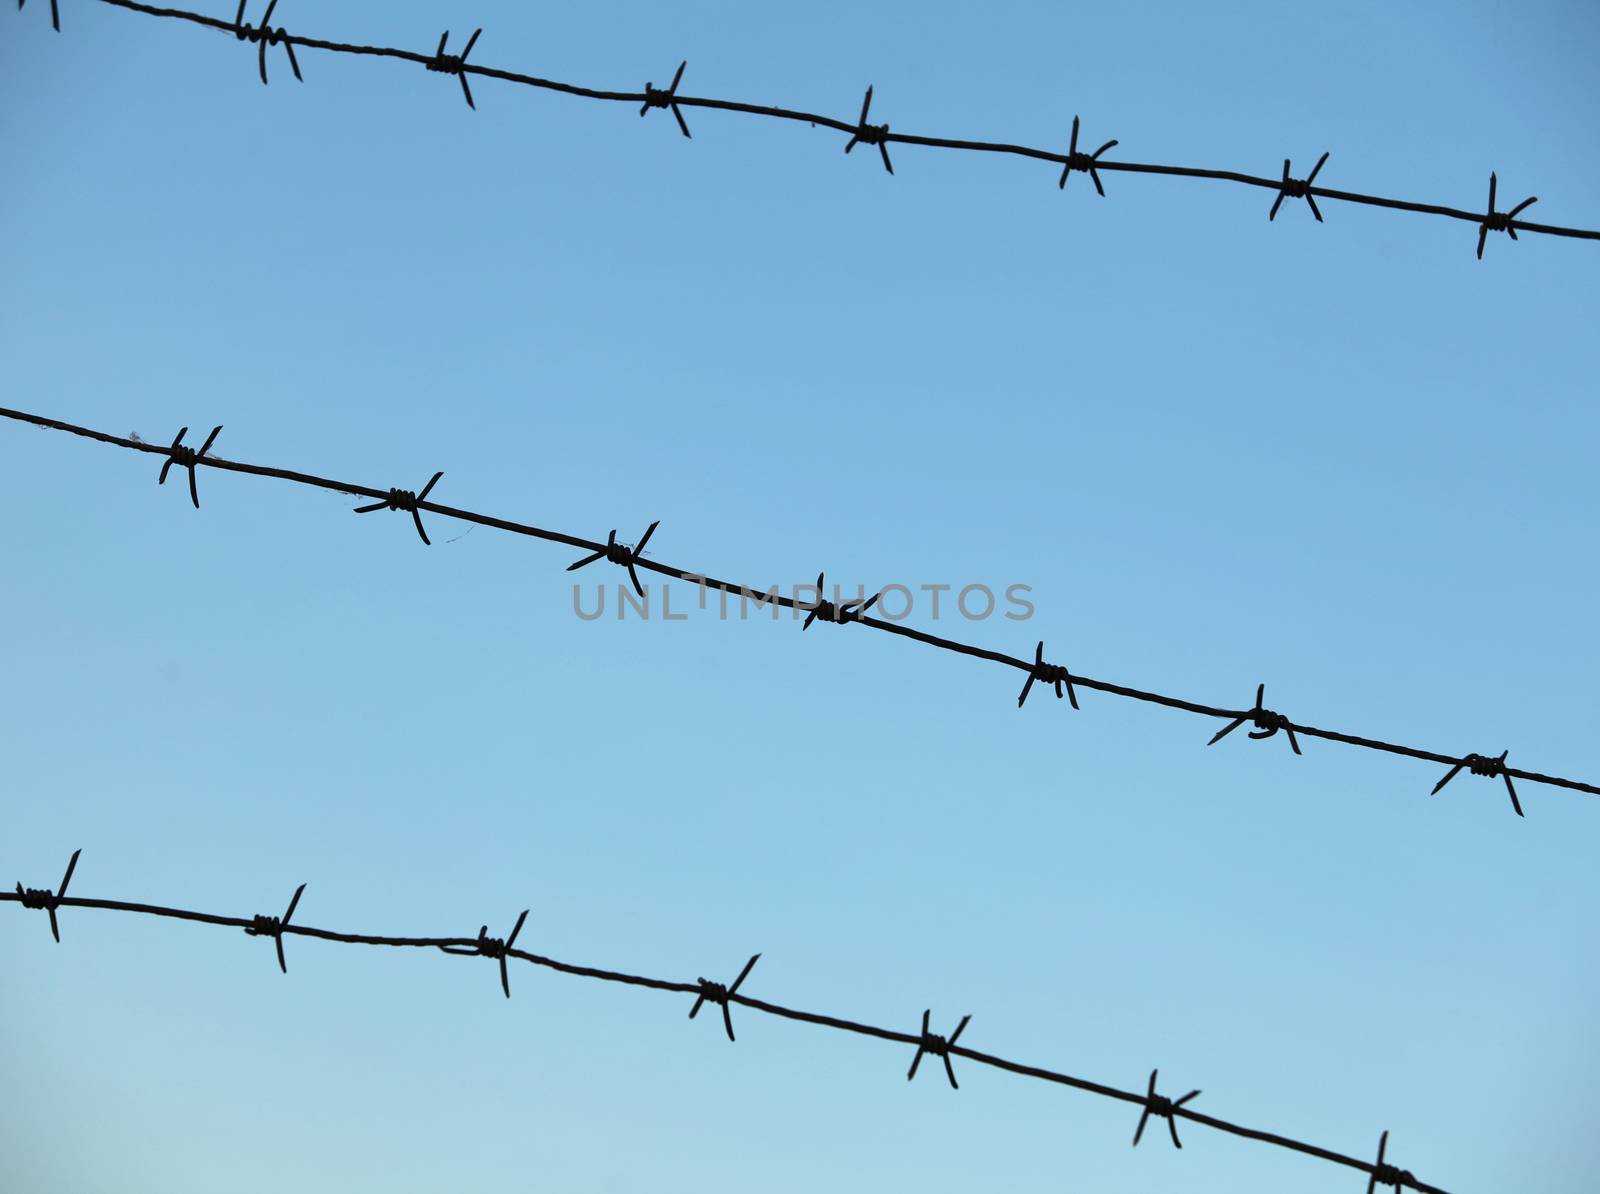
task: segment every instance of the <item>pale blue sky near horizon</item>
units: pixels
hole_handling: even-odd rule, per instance
[[[1030,621],[909,618],[914,625],[1093,676],[1227,706],[1266,701],[1300,721],[1596,781],[1596,244],[1495,234],[1478,262],[1472,224],[1326,202],[1318,225],[1303,203],[1224,183],[1106,174],[1107,198],[1046,164],[894,146],[895,175],[830,131],[695,109],[686,141],[668,116],[474,79],[475,112],[454,80],[409,65],[300,52],[301,84],[276,47],[262,88],[252,45],[89,1],[0,12],[8,229],[0,256],[7,405],[159,442],[221,424],[220,455],[409,489],[443,469],[436,499],[598,539],[660,522],[654,557],[751,584],[1029,584]],[[1593,797],[1523,783],[1520,821],[1499,782],[1464,775],[1430,798],[1442,768],[1318,741],[1225,739],[1206,720],[1083,690],[1079,712],[1039,689],[1017,710],[1020,673],[846,626],[576,618],[572,588],[624,579],[605,562],[568,576],[569,550],[431,518],[425,548],[402,513],[352,516],[342,496],[206,470],[198,512],[157,460],[10,423],[0,426],[5,813],[0,881],[46,887],[81,846],[73,894],[275,915],[304,881],[299,922],[375,934],[501,934],[529,907],[520,946],[565,960],[675,979],[730,978],[758,950],[750,995],[911,1031],[973,1014],[963,1044],[1129,1089],[1203,1090],[1194,1109],[1366,1158],[1389,1129],[1389,1159],[1449,1191],[1592,1191],[1598,805]],[[1130,1149],[1136,1108],[958,1062],[959,1092],[900,1047],[736,1011],[737,1044],[689,1000],[515,966],[507,1002],[491,962],[288,940],[285,977],[268,942],[225,930],[69,908],[57,946],[41,913],[0,907],[0,1189],[36,1192],[838,1189],[1356,1192],[1364,1175],[1189,1124]],[[1300,174],[1327,149],[1326,185],[1477,208],[1494,169],[1506,204],[1536,193],[1533,219],[1600,227],[1600,167],[1592,150],[1600,19],[1591,5],[566,5],[281,0],[274,19],[303,34],[431,49],[484,27],[472,60],[604,88],[664,84],[685,58],[684,91],[856,116],[864,87],[895,130],[1065,146],[1072,121],[1128,159]]]

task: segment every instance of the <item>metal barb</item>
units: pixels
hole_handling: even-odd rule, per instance
[[[1214,745],[1247,721],[1252,721],[1257,728],[1248,733],[1251,739],[1264,739],[1275,735],[1281,730],[1286,732],[1291,748],[1296,755],[1302,754],[1293,725],[1285,715],[1263,708],[1264,684],[1259,684],[1254,707],[1236,718],[1208,741],[1207,746]]]
[[[1514,222],[1516,217],[1525,209],[1538,201],[1536,197],[1529,197],[1507,212],[1501,213],[1495,210],[1497,183],[1496,173],[1491,172],[1488,201],[1485,217],[1480,225],[1477,246],[1477,259],[1482,259],[1487,237],[1490,231],[1504,231],[1514,240],[1518,239]]]
[[[1200,1090],[1192,1090],[1181,1098],[1173,1100],[1156,1093],[1157,1070],[1152,1070],[1141,1116],[1132,1142],[1134,1147],[1139,1144],[1148,1120],[1152,1115],[1167,1120],[1170,1136],[1175,1147],[1181,1149],[1182,1145],[1175,1127],[1175,1111],[1200,1094]]]
[[[1088,173],[1099,195],[1105,198],[1105,193],[1097,167],[1100,157],[1111,148],[1119,144],[1118,139],[1109,140],[1092,154],[1081,153],[1078,149],[1078,140],[1080,128],[1079,116],[1074,115],[1068,155],[1058,182],[1058,189],[1064,189],[1070,174],[1074,170]]]
[[[361,514],[387,509],[408,512],[412,515],[417,532],[425,545],[432,545],[420,517],[419,506],[424,503],[432,489],[443,474],[439,471],[435,473],[420,493],[407,490],[391,489],[387,498],[377,502],[355,508],[354,512]]]
[[[845,147],[844,152],[849,155],[857,143],[875,145],[879,148],[883,164],[887,172],[892,175],[894,171],[887,149],[887,141],[890,126],[886,123],[881,125],[870,125],[867,121],[873,94],[873,87],[869,85],[866,90],[858,122],[849,141]]]
[[[1515,813],[1521,818],[1524,814],[1510,774],[1505,766],[1508,750],[1503,750],[1499,756],[1488,756],[1471,753],[1461,758],[1434,786],[1430,794],[1436,794],[1454,778],[1463,768],[1467,768],[1475,775],[1487,777],[1498,775],[1503,778]]]
[[[158,485],[164,485],[169,471],[174,464],[187,470],[191,498],[194,508],[199,509],[195,469],[199,462],[207,453],[222,429],[221,424],[214,428],[198,451],[181,443],[187,431],[187,426],[181,429],[167,450],[168,459],[163,463],[158,479]]]
[[[81,852],[79,847],[70,858],[59,887],[53,892],[48,889],[25,889],[19,880],[16,885],[16,895],[24,908],[46,910],[54,940],[59,943],[61,939],[57,917],[57,909],[65,896]]]
[[[244,22],[244,15],[248,0],[240,0],[234,24],[235,37],[239,40],[255,43],[258,47],[258,71],[262,84],[267,85],[266,53],[269,46],[281,43],[284,47],[296,80],[304,82],[296,57],[292,38],[285,29],[271,27],[270,22],[278,0],[269,0],[260,26],[256,27]]]
[[[735,1040],[729,1007],[729,1000],[738,990],[742,983],[751,971],[761,955],[757,953],[751,957],[732,984],[728,986],[699,977],[697,981],[700,987],[696,1000],[688,1015],[690,1019],[694,1019],[705,1002],[709,1001],[721,1005],[726,1033],[730,1042]]]
[[[510,997],[507,959],[530,911],[525,908],[519,916],[510,935],[504,940],[487,936],[487,925],[481,926],[478,936],[472,945],[466,947],[443,945],[437,946],[441,951],[452,954],[489,957],[498,961],[502,988],[506,998]]]
[[[1073,709],[1079,709],[1071,675],[1065,666],[1045,664],[1043,657],[1043,640],[1037,644],[1034,664],[1017,699],[1018,708],[1022,708],[1035,681],[1053,685],[1058,699],[1063,696],[1063,685]]]
[[[50,0],[51,18],[53,29],[57,32],[61,31],[58,0]],[[18,12],[22,11],[25,6],[25,0],[18,0]]]
[[[685,59],[676,70],[669,88],[663,89],[656,88],[651,81],[645,84],[644,100],[639,113],[642,118],[651,108],[663,108],[670,109],[676,119],[684,138],[693,138],[676,99],[676,92],[686,67]]]
[[[916,1053],[907,1074],[908,1081],[914,1078],[924,1054],[935,1055],[942,1059],[951,1089],[959,1089],[950,1060],[949,1051],[955,1044],[971,1018],[970,1014],[963,1016],[957,1027],[948,1039],[930,1031],[931,1008],[923,1013],[921,1034]]]
[[[306,885],[302,883],[297,887],[282,917],[255,915],[250,925],[245,928],[246,934],[254,936],[271,936],[275,941],[278,964],[281,972],[286,974],[286,963],[282,939],[283,930],[290,922]]]
[[[1305,198],[1316,220],[1320,223],[1323,219],[1311,189],[1317,175],[1330,155],[1325,151],[1305,180],[1297,180],[1290,177],[1290,159],[1284,159],[1282,180],[1279,190],[1269,213],[1269,221],[1274,221],[1285,198]]]
[[[818,595],[817,603],[809,607],[809,612],[802,626],[803,631],[808,630],[814,621],[821,621],[840,625],[859,620],[881,599],[882,591],[863,602],[860,598],[838,603],[823,598],[824,584],[824,572],[819,572],[816,584]]]
[[[1385,1158],[1388,1131],[1384,1130],[1381,1135],[1377,1159],[1369,1175],[1367,1194],[1373,1194],[1377,1187],[1381,1185],[1391,1186],[1397,1191],[1406,1186],[1416,1187],[1417,1182],[1412,1172],[1386,1163]]]
[[[661,521],[657,520],[652,522],[636,545],[632,546],[616,542],[616,529],[611,530],[605,547],[568,566],[566,571],[575,571],[603,558],[613,563],[626,567],[635,590],[640,598],[646,596],[634,565],[643,554],[646,545]]]
[[[471,35],[460,55],[446,54],[445,50],[449,35],[448,29],[442,34],[434,57],[424,64],[427,70],[435,72],[455,75],[459,81],[468,107],[475,110],[475,104],[467,78],[466,61],[482,31],[480,27]]]

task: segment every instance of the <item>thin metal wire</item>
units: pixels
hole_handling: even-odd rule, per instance
[[[1488,232],[1506,232],[1514,241],[1520,231],[1570,238],[1600,240],[1600,231],[1531,222],[1516,217],[1536,199],[1530,197],[1504,213],[1495,209],[1495,180],[1492,174],[1487,210],[1477,211],[1311,185],[1329,155],[1325,153],[1305,179],[1292,179],[1286,159],[1281,177],[1260,176],[1234,170],[1107,160],[1102,155],[1119,142],[1110,140],[1092,155],[1077,149],[1078,120],[1075,115],[1067,153],[1010,143],[892,132],[888,124],[867,124],[874,89],[868,86],[859,117],[854,122],[790,108],[679,94],[677,89],[687,63],[680,65],[670,87],[662,89],[648,83],[643,91],[616,91],[591,88],[465,61],[482,30],[474,32],[460,55],[446,54],[447,31],[432,54],[398,48],[341,42],[289,33],[285,28],[268,26],[278,0],[271,0],[259,28],[244,22],[245,0],[232,21],[186,10],[123,0],[97,0],[101,3],[140,14],[192,23],[257,45],[258,70],[263,83],[268,82],[266,62],[268,46],[282,45],[297,79],[301,78],[295,47],[348,55],[397,59],[457,77],[469,107],[475,107],[468,76],[492,79],[588,99],[638,105],[642,116],[652,108],[670,109],[685,139],[691,135],[682,108],[703,108],[808,124],[848,135],[847,154],[858,144],[877,147],[885,170],[893,175],[888,146],[894,144],[1024,157],[1062,166],[1061,187],[1072,171],[1086,172],[1102,198],[1105,194],[1100,174],[1117,172],[1226,181],[1277,193],[1267,217],[1273,220],[1285,198],[1304,198],[1319,224],[1323,217],[1316,200],[1329,200],[1437,216],[1471,223],[1478,228],[1477,255],[1481,259]],[[52,0],[53,23],[59,31],[59,15]]]
[[[34,414],[0,407],[0,417],[78,436],[129,450],[167,457],[162,472],[175,462],[192,471],[202,467],[277,479],[376,500],[358,513],[385,508],[409,512],[424,543],[429,542],[419,517],[424,512],[564,545],[591,553],[567,569],[580,568],[603,558],[624,568],[642,595],[636,569],[640,569],[778,607],[806,612],[805,629],[815,621],[868,627],[946,651],[1011,667],[1028,674],[1017,704],[1021,707],[1034,681],[1067,690],[1073,708],[1078,708],[1077,689],[1093,690],[1232,723],[1211,739],[1212,744],[1248,720],[1256,726],[1249,737],[1265,739],[1283,730],[1294,754],[1300,754],[1300,738],[1315,738],[1445,765],[1453,770],[1432,789],[1436,793],[1462,768],[1480,777],[1503,777],[1516,815],[1524,815],[1512,779],[1600,795],[1599,785],[1506,766],[1503,752],[1498,758],[1478,752],[1453,755],[1290,721],[1285,715],[1260,707],[1265,687],[1258,688],[1256,704],[1248,709],[1224,708],[1089,677],[1046,662],[1041,641],[1033,659],[1019,658],[867,615],[878,598],[834,603],[822,597],[823,574],[818,574],[818,600],[807,601],[722,580],[642,557],[639,552],[660,524],[653,521],[637,545],[618,544],[614,529],[604,543],[503,518],[423,500],[442,474],[436,474],[420,495],[194,453],[175,440],[171,447],[118,436]]]
[[[1175,1100],[1156,1093],[1156,1073],[1152,1071],[1146,1093],[1122,1089],[1031,1064],[1011,1060],[956,1044],[972,1017],[964,1016],[948,1038],[930,1032],[930,1012],[924,1011],[920,1032],[908,1032],[790,1007],[749,996],[738,991],[761,954],[753,956],[729,988],[703,979],[693,982],[673,981],[561,961],[513,947],[529,913],[522,912],[508,940],[488,938],[485,925],[476,937],[417,937],[350,933],[288,922],[306,885],[298,887],[284,917],[234,916],[128,901],[63,895],[81,851],[74,853],[60,890],[24,889],[19,881],[15,892],[0,892],[0,902],[20,903],[26,908],[47,910],[58,942],[57,911],[63,908],[84,908],[151,916],[244,930],[248,934],[274,937],[283,967],[282,936],[295,935],[343,944],[432,949],[459,956],[486,957],[498,963],[503,991],[510,996],[506,959],[515,959],[578,977],[693,996],[692,1019],[706,1000],[722,1005],[727,1036],[734,1040],[728,1005],[735,1004],[762,1014],[915,1047],[908,1079],[914,1076],[924,1054],[941,1058],[951,1088],[958,1086],[950,1059],[957,1056],[972,1063],[1073,1088],[1142,1108],[1133,1144],[1137,1145],[1149,1118],[1167,1118],[1174,1145],[1181,1147],[1174,1122],[1179,1118],[1232,1135],[1266,1143],[1366,1173],[1371,1181],[1433,1194],[1447,1193],[1384,1161],[1388,1132],[1384,1131],[1376,1163],[1278,1134],[1250,1128],[1185,1107],[1198,1090]]]

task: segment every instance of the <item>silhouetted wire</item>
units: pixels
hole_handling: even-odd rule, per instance
[[[1464,768],[1477,776],[1502,778],[1517,816],[1524,815],[1513,779],[1600,795],[1600,786],[1507,766],[1507,753],[1451,755],[1295,722],[1280,713],[1263,708],[1264,685],[1258,687],[1255,704],[1247,709],[1227,709],[1085,676],[1044,660],[1042,640],[1030,661],[866,615],[881,596],[836,603],[821,597],[824,573],[817,578],[818,599],[809,602],[767,590],[757,590],[645,558],[639,553],[660,524],[653,521],[637,544],[618,543],[615,530],[602,542],[424,500],[443,475],[437,472],[420,494],[396,489],[381,489],[280,468],[243,463],[208,454],[222,428],[215,428],[198,452],[180,443],[187,428],[168,446],[117,436],[35,414],[0,408],[1,417],[164,458],[161,480],[174,463],[190,472],[193,504],[200,505],[192,474],[201,467],[273,478],[377,500],[356,510],[362,513],[387,508],[411,514],[419,538],[428,543],[420,512],[424,512],[577,548],[590,554],[568,566],[569,572],[603,559],[624,568],[641,596],[638,568],[764,604],[806,612],[803,630],[818,622],[862,625],[940,649],[1012,667],[1027,674],[1017,705],[1024,704],[1035,682],[1054,687],[1058,699],[1065,689],[1074,709],[1078,708],[1077,689],[1089,689],[1230,722],[1207,743],[1213,745],[1247,721],[1255,727],[1248,735],[1258,740],[1283,732],[1292,751],[1299,756],[1301,737],[1317,738],[1440,764],[1450,769],[1432,788],[1435,795]]]
[[[913,1079],[925,1054],[941,1058],[951,1088],[958,1087],[951,1057],[1140,1106],[1141,1113],[1132,1142],[1137,1146],[1150,1118],[1166,1118],[1174,1146],[1182,1147],[1174,1123],[1179,1118],[1237,1136],[1277,1146],[1365,1172],[1373,1183],[1437,1194],[1447,1193],[1384,1161],[1388,1132],[1383,1131],[1376,1163],[1270,1132],[1246,1127],[1188,1108],[1198,1090],[1175,1099],[1156,1093],[1157,1071],[1151,1072],[1146,1093],[1125,1090],[1038,1066],[1014,1061],[956,1044],[972,1017],[964,1015],[948,1038],[929,1031],[931,1011],[924,1011],[919,1032],[895,1030],[835,1016],[795,1009],[739,992],[761,954],[753,956],[730,986],[700,978],[695,982],[672,981],[565,962],[514,947],[529,913],[524,909],[507,939],[488,937],[486,924],[475,937],[410,937],[348,933],[289,922],[307,885],[297,887],[283,916],[232,916],[136,902],[65,895],[82,850],[73,853],[58,889],[25,889],[19,881],[14,892],[0,892],[0,900],[47,912],[55,941],[61,942],[57,914],[61,908],[87,908],[160,917],[244,930],[248,935],[272,937],[279,966],[286,973],[283,936],[300,936],[338,943],[410,948],[433,948],[452,955],[484,957],[496,962],[503,993],[509,998],[508,958],[580,977],[696,997],[688,1016],[693,1020],[705,1002],[720,1005],[728,1040],[734,1040],[730,1004],[773,1016],[916,1047],[907,1079]]]
[[[877,147],[886,172],[894,173],[887,146],[898,144],[1026,157],[1062,166],[1061,187],[1073,171],[1086,173],[1101,197],[1105,195],[1100,173],[1119,172],[1220,180],[1268,190],[1276,194],[1267,216],[1273,221],[1285,199],[1304,199],[1317,222],[1324,220],[1316,200],[1333,200],[1439,216],[1472,223],[1478,227],[1477,254],[1481,259],[1489,231],[1505,232],[1515,241],[1518,231],[1600,241],[1600,231],[1536,223],[1516,218],[1537,199],[1529,197],[1506,212],[1495,209],[1497,177],[1491,173],[1487,206],[1481,212],[1312,185],[1330,155],[1325,152],[1304,180],[1291,177],[1289,159],[1285,159],[1280,179],[1229,170],[1106,160],[1101,156],[1119,142],[1110,139],[1091,155],[1078,149],[1079,119],[1074,115],[1067,153],[1007,143],[892,132],[889,125],[867,123],[874,90],[868,86],[858,119],[854,122],[788,108],[679,94],[678,87],[687,64],[680,63],[669,87],[660,89],[648,82],[642,92],[594,89],[465,61],[483,30],[474,31],[460,54],[446,54],[447,30],[433,54],[391,47],[346,43],[294,34],[270,24],[279,0],[270,0],[258,26],[245,21],[247,1],[241,0],[233,20],[127,0],[97,1],[140,14],[189,22],[255,45],[260,81],[268,83],[268,48],[282,45],[295,78],[302,78],[295,47],[352,55],[397,59],[457,77],[467,106],[476,108],[468,76],[494,79],[583,98],[639,105],[641,117],[654,107],[671,111],[684,138],[691,136],[683,108],[704,108],[805,123],[847,134],[846,154],[858,144]],[[52,0],[52,23],[60,29],[56,0]]]

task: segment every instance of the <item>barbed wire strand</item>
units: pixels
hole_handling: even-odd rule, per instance
[[[1236,1136],[1276,1146],[1364,1172],[1369,1175],[1369,1192],[1374,1183],[1435,1194],[1446,1192],[1384,1162],[1388,1131],[1383,1133],[1376,1163],[1271,1132],[1242,1126],[1186,1107],[1197,1091],[1175,1100],[1156,1093],[1156,1072],[1152,1070],[1146,1093],[1130,1091],[1031,1064],[1011,1060],[955,1043],[971,1017],[966,1015],[949,1038],[929,1032],[929,1011],[924,1011],[921,1032],[901,1031],[770,1002],[738,991],[761,955],[753,956],[730,987],[701,977],[695,982],[673,981],[566,962],[516,948],[513,944],[529,913],[523,911],[508,939],[488,937],[486,924],[475,937],[411,937],[350,933],[289,922],[307,885],[297,888],[283,917],[260,915],[242,917],[128,901],[65,895],[82,850],[73,853],[59,889],[25,889],[19,881],[14,892],[0,892],[0,900],[47,912],[56,942],[60,942],[58,909],[81,908],[151,916],[244,930],[248,935],[272,937],[280,967],[286,974],[282,937],[299,936],[342,944],[435,949],[454,955],[486,957],[498,962],[502,989],[509,999],[508,958],[578,977],[697,997],[688,1017],[694,1018],[705,1002],[720,1005],[729,1040],[734,1040],[730,1004],[780,1018],[917,1047],[907,1079],[913,1078],[924,1055],[941,1058],[951,1087],[957,1086],[951,1057],[1068,1087],[1142,1107],[1134,1142],[1136,1146],[1149,1118],[1166,1118],[1175,1145],[1181,1149],[1174,1122],[1179,1118]]]
[[[1089,689],[1228,722],[1207,744],[1211,746],[1247,722],[1254,726],[1248,736],[1260,740],[1283,732],[1294,754],[1301,754],[1299,738],[1320,739],[1439,764],[1449,769],[1432,790],[1435,795],[1464,768],[1477,776],[1502,778],[1516,816],[1524,816],[1514,779],[1600,795],[1599,785],[1507,766],[1507,754],[1448,754],[1296,722],[1263,706],[1264,685],[1259,687],[1251,709],[1223,708],[1086,676],[1044,660],[1041,640],[1031,661],[867,615],[880,596],[838,602],[822,598],[824,574],[817,578],[818,597],[814,602],[748,587],[645,558],[639,553],[660,524],[655,521],[636,544],[619,543],[613,529],[606,543],[425,500],[443,474],[437,472],[421,492],[376,488],[291,470],[229,460],[209,453],[221,428],[216,428],[198,451],[181,443],[186,427],[169,446],[114,435],[39,415],[0,407],[0,417],[126,449],[165,457],[161,481],[174,464],[189,472],[193,504],[200,507],[193,472],[201,467],[265,477],[376,500],[356,510],[365,513],[387,508],[409,513],[424,544],[429,542],[421,516],[423,512],[580,549],[590,555],[568,566],[569,571],[604,559],[625,568],[635,589],[644,594],[636,572],[641,569],[755,602],[806,613],[805,629],[818,620],[839,625],[857,624],[946,651],[1011,667],[1027,674],[1017,705],[1024,704],[1035,682],[1054,687],[1059,698],[1064,686],[1074,708],[1078,708],[1077,689]]]
[[[458,78],[467,106],[476,108],[468,77],[476,76],[593,100],[640,105],[641,117],[654,108],[671,111],[684,138],[692,137],[683,109],[708,109],[809,124],[849,135],[846,154],[858,144],[876,147],[887,172],[893,174],[888,146],[903,145],[1024,157],[1063,166],[1058,184],[1063,190],[1072,172],[1086,173],[1101,197],[1105,196],[1101,173],[1125,173],[1226,181],[1276,193],[1267,215],[1273,221],[1285,199],[1303,198],[1318,223],[1324,222],[1317,200],[1329,200],[1449,218],[1478,226],[1477,255],[1481,260],[1489,232],[1506,232],[1514,241],[1519,231],[1569,238],[1600,240],[1600,231],[1538,223],[1518,218],[1521,212],[1538,200],[1531,196],[1507,211],[1495,209],[1497,177],[1491,172],[1487,208],[1475,211],[1450,206],[1398,199],[1313,185],[1329,156],[1325,152],[1305,179],[1292,178],[1290,159],[1284,159],[1281,177],[1260,176],[1233,170],[1108,160],[1101,155],[1119,142],[1108,141],[1092,154],[1078,149],[1079,119],[1074,115],[1067,153],[1010,143],[893,132],[888,124],[867,123],[874,90],[870,86],[856,122],[789,108],[680,94],[677,90],[687,64],[680,64],[669,88],[658,88],[648,82],[643,91],[616,91],[591,88],[466,61],[483,29],[475,30],[459,54],[446,54],[447,31],[433,53],[373,45],[347,43],[297,34],[269,25],[279,0],[270,0],[259,26],[245,21],[247,1],[241,0],[233,21],[186,10],[152,5],[132,0],[97,0],[101,3],[140,14],[192,23],[256,45],[260,81],[268,83],[268,47],[282,45],[296,80],[302,78],[295,48],[403,61]],[[52,0],[53,25],[60,30],[57,0]]]

